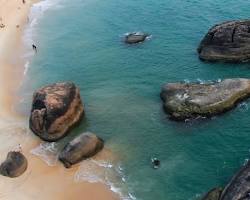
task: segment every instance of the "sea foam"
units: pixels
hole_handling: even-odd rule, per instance
[[[112,163],[111,161],[101,160],[89,159],[87,160],[82,162],[78,170],[75,175],[74,180],[77,182],[86,181],[92,183],[94,183],[99,182],[109,186],[110,190],[117,194],[124,200],[134,200],[136,199],[134,195],[132,193],[127,187],[126,182],[126,178],[123,172],[123,169],[120,164]]]
[[[38,146],[30,151],[31,153],[32,154],[38,156],[40,158],[50,166],[55,166],[57,164],[59,152],[58,153],[58,148],[56,143],[54,142],[50,143],[44,142],[46,143],[42,143]]]
[[[45,13],[48,9],[58,9],[62,7],[58,0],[50,1],[52,0],[44,0],[34,4],[31,8],[30,13],[27,19],[27,25],[26,25],[22,39],[25,49],[25,51],[22,57],[25,61],[24,71],[24,75],[26,75],[29,69],[30,63],[31,58],[33,57],[35,53],[32,48],[32,44],[36,44],[35,39],[37,35],[37,29],[39,24],[39,20],[41,20]]]

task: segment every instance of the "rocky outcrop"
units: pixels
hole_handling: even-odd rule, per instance
[[[145,41],[145,40],[149,35],[145,33],[137,32],[133,32],[135,33],[130,33],[125,36],[125,43],[132,44],[139,43]]]
[[[211,190],[200,200],[219,200],[223,189],[221,188],[215,188]]]
[[[61,83],[57,83],[50,85],[44,87],[38,90],[34,93],[33,98],[31,113],[29,123],[30,129],[38,136],[42,139],[46,141],[55,141],[63,137],[68,133],[69,129],[79,121],[84,112],[83,106],[80,95],[79,89],[71,82],[63,82]]]
[[[163,86],[161,93],[161,97],[164,103],[164,108],[167,113],[170,114],[170,118],[177,120],[182,120],[199,117],[209,117],[223,113],[233,108],[240,101],[250,96],[250,79],[226,79],[221,82],[209,83],[205,84],[193,83],[170,83]]]
[[[249,200],[250,198],[250,161],[248,161],[247,164],[242,167],[231,180],[222,192],[220,188],[211,190],[202,200]]]
[[[17,177],[21,175],[26,171],[28,163],[27,164],[27,160],[22,153],[18,152],[9,152],[6,159],[0,166],[0,174],[4,176],[10,177],[12,178]]]
[[[220,200],[249,200],[250,198],[250,163],[248,160],[248,163],[241,168],[236,174],[225,188],[222,193]]]
[[[214,61],[237,62],[245,62],[250,61],[250,20],[241,20],[237,21],[231,21],[216,25],[210,29],[201,42],[198,48],[198,51],[200,59],[208,61]]]
[[[59,155],[59,159],[64,165],[67,168],[71,167],[71,165],[75,164],[83,160],[93,156],[103,149],[104,143],[102,139],[98,138],[95,134],[87,132],[80,135],[68,143],[64,148]]]

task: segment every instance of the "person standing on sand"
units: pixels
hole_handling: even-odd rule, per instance
[[[23,4],[25,4],[25,0],[22,0]]]

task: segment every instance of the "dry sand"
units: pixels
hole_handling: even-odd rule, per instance
[[[0,161],[4,160],[8,151],[17,149],[19,143],[21,144],[23,152],[28,160],[28,169],[22,176],[12,179],[0,175],[0,199],[3,200],[75,200],[109,200],[118,199],[118,196],[111,191],[106,185],[100,183],[74,182],[74,175],[79,167],[76,166],[71,169],[66,169],[60,163],[50,168],[46,163],[30,153],[31,149],[38,145],[41,141],[36,137],[31,134],[27,127],[27,116],[21,116],[13,110],[14,102],[18,102],[19,98],[16,94],[23,77],[24,64],[20,56],[22,52],[22,34],[26,24],[28,23],[28,15],[33,2],[28,0],[23,4],[22,0],[0,0],[0,24],[2,23],[6,26],[0,29],[0,139],[1,143],[0,148]]]

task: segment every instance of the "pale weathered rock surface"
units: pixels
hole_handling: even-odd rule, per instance
[[[250,79],[238,79],[226,79],[221,82],[210,83],[206,84],[192,83],[171,83],[167,84],[162,87],[161,96],[163,103],[165,111],[169,114],[171,119],[178,120],[182,120],[199,117],[209,117],[223,113],[233,108],[240,101],[250,96]]]

